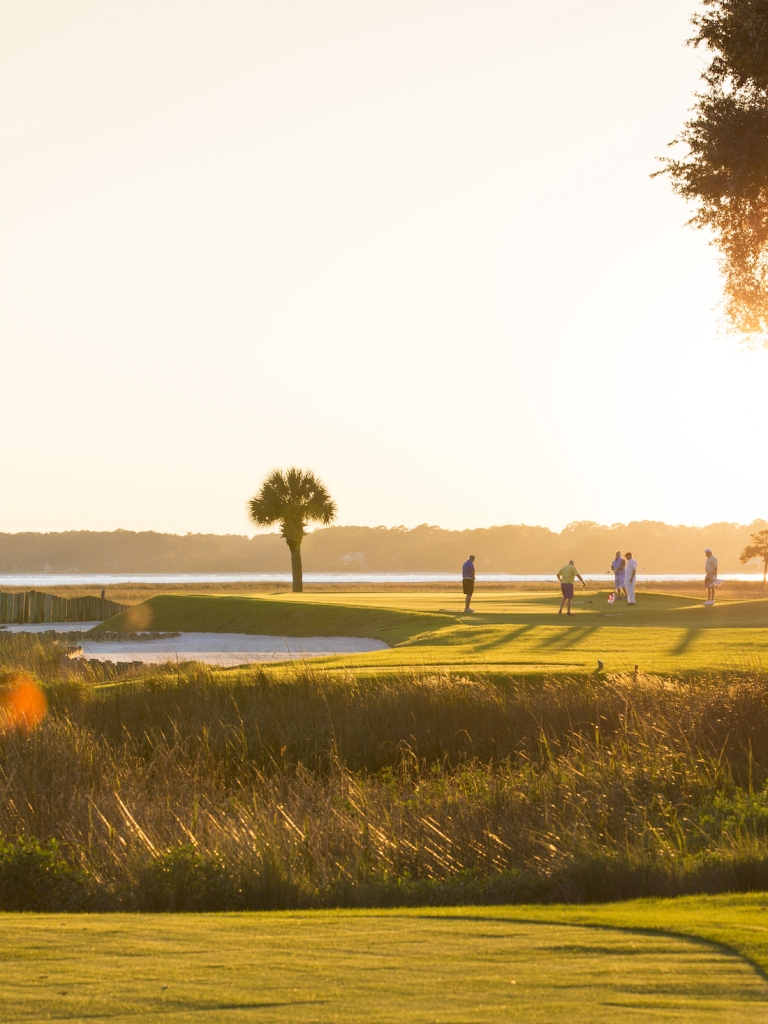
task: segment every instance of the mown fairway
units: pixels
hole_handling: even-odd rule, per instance
[[[105,629],[123,629],[135,622],[139,628],[266,633],[294,636],[329,635],[369,636],[387,641],[393,650],[326,660],[322,664],[377,670],[409,668],[464,668],[474,671],[515,669],[522,672],[593,671],[601,659],[607,672],[631,671],[636,664],[645,672],[669,672],[705,668],[754,669],[768,663],[768,599],[721,602],[713,608],[704,607],[699,599],[641,592],[636,608],[620,602],[612,608],[606,604],[607,593],[588,589],[576,593],[573,618],[557,615],[559,593],[480,592],[474,603],[475,615],[462,615],[460,595],[453,593],[326,594],[232,597],[174,595],[156,598],[103,625]]]
[[[121,1022],[166,1019],[175,1021],[432,1022],[570,1021],[591,1024],[623,1018],[652,1021],[763,1022],[768,1012],[768,985],[762,972],[737,954],[741,942],[757,962],[768,956],[764,898],[652,901],[591,908],[462,908],[443,910],[144,916],[1,916],[0,925],[3,966],[0,1013],[5,1022],[94,1020]],[[685,935],[731,942],[728,948]]]

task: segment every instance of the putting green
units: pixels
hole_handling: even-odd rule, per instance
[[[129,1023],[168,1019],[181,1022],[257,1021],[276,1022],[500,1022],[612,1022],[620,1015],[646,1021],[763,1022],[768,1011],[768,985],[761,973],[731,950],[686,937],[567,923],[571,908],[464,908],[442,911],[336,912],[144,916],[1,915],[0,931],[3,965],[0,1012],[5,1023],[92,1020]],[[555,924],[524,920],[539,913],[561,916]]]
[[[105,623],[100,629],[150,628],[160,630],[261,633],[291,636],[365,636],[385,640],[392,650],[322,660],[324,666],[376,670],[456,668],[477,671],[545,672],[552,670],[592,673],[601,660],[607,672],[630,671],[638,664],[644,672],[666,672],[710,668],[748,669],[768,665],[768,599],[724,602],[705,608],[700,600],[661,594],[640,593],[636,608],[622,603],[608,607],[607,592],[577,591],[573,616],[558,615],[559,593],[491,592],[477,595],[474,615],[462,614],[463,600],[458,592],[334,594],[222,597],[179,595],[156,597]]]

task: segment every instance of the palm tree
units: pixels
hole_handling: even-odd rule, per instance
[[[336,518],[337,507],[323,483],[310,471],[305,471],[292,467],[285,471],[275,470],[266,478],[259,491],[248,503],[249,520],[258,527],[265,527],[280,522],[281,532],[290,549],[294,592],[302,592],[303,586],[300,546],[308,523],[316,522],[328,525]]]

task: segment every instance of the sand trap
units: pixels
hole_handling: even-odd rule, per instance
[[[222,666],[233,666],[251,663],[299,660],[343,654],[363,653],[388,649],[388,645],[381,640],[340,636],[332,637],[287,637],[230,633],[210,633],[188,632],[174,638],[136,641],[86,641],[82,643],[83,658],[109,662],[142,662],[146,664],[159,664],[178,661],[197,661]]]

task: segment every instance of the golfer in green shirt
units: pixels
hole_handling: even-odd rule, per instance
[[[561,589],[563,596],[558,614],[562,614],[564,606],[567,606],[567,615],[572,615],[571,608],[571,604],[574,594],[574,582],[575,578],[579,579],[584,588],[586,584],[574,565],[574,561],[570,560],[568,564],[557,573],[557,577],[561,584]]]

